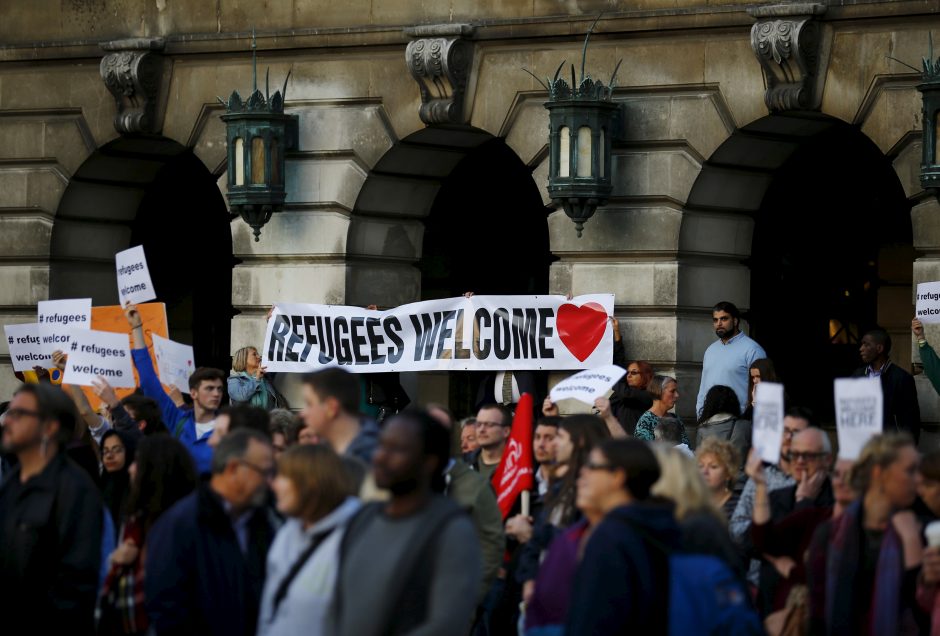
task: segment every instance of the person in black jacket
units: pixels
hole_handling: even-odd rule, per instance
[[[859,350],[862,362],[868,366],[857,369],[852,377],[880,377],[883,394],[883,429],[885,433],[900,432],[908,432],[914,439],[916,444],[919,439],[921,422],[918,399],[915,384],[911,374],[892,363],[889,357],[892,342],[890,336],[885,330],[878,328],[866,333],[862,338]]]
[[[78,417],[72,402],[62,390],[49,384],[29,384],[19,388],[4,416],[3,449],[17,456],[20,465],[7,475],[0,489],[0,610],[5,633],[18,633],[90,635],[94,633],[94,610],[100,570],[104,510],[96,487],[87,474],[67,458],[64,449],[72,438]]]

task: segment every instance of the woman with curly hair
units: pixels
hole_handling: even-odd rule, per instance
[[[739,474],[740,459],[737,450],[731,442],[712,437],[706,437],[695,450],[699,469],[716,507],[723,512],[726,520],[730,520],[738,501],[740,493],[733,489]]]

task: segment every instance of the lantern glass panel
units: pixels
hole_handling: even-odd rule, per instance
[[[606,177],[605,171],[606,169],[605,161],[606,163],[606,158],[605,154],[606,152],[605,131],[602,127],[600,131],[599,140],[599,175],[601,179]]]
[[[234,157],[233,159],[235,175],[235,185],[240,186],[244,185],[245,179],[245,162],[244,141],[241,137],[234,139]]]
[[[592,173],[592,166],[591,162],[592,158],[592,136],[590,127],[583,126],[578,129],[577,144],[577,156],[576,177],[590,177]]]
[[[272,138],[270,147],[271,167],[272,173],[271,180],[272,184],[282,184],[282,177],[280,168],[279,155],[280,154],[278,140],[277,138]]]
[[[566,126],[562,126],[559,131],[559,155],[558,160],[559,162],[558,177],[570,177],[570,129]]]
[[[251,153],[251,184],[265,184],[265,156],[263,139],[259,137],[252,138]]]

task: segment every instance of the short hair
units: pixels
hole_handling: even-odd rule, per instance
[[[739,450],[729,440],[723,440],[716,436],[709,436],[702,440],[695,451],[696,457],[700,461],[707,455],[712,455],[723,468],[728,476],[729,482],[734,482],[737,478],[739,473],[741,462],[741,458]]]
[[[676,379],[670,376],[660,375],[654,375],[647,388],[647,392],[652,396],[654,400],[661,400],[666,386],[670,383],[677,383]]]
[[[560,416],[545,416],[543,415],[536,420],[535,427],[542,426],[546,426],[550,427],[559,428],[564,418]]]
[[[621,470],[625,473],[625,489],[635,500],[642,501],[649,499],[651,487],[660,479],[660,467],[655,455],[648,444],[634,438],[610,438],[601,443],[596,447],[605,457],[612,469]]]
[[[810,427],[815,427],[815,416],[812,410],[806,407],[798,406],[790,406],[785,412],[785,417],[789,417],[799,419],[803,419],[807,421]]]
[[[476,420],[476,416],[469,416],[461,419],[459,424],[462,432],[464,428],[469,426],[471,427],[475,426]]]
[[[360,409],[361,386],[357,376],[343,369],[337,368],[329,368],[308,374],[303,377],[303,383],[309,385],[321,400],[332,398],[338,402],[342,410],[349,414],[358,414]]]
[[[134,411],[135,421],[146,421],[146,426],[143,431],[144,435],[162,434],[168,432],[162,417],[162,413],[158,403],[153,399],[137,393],[132,393],[121,400],[121,405]]]
[[[511,410],[502,404],[492,403],[484,403],[479,407],[478,412],[484,410],[492,410],[494,409],[500,411],[502,418],[502,427],[508,427],[512,426],[513,414]]]
[[[297,442],[300,430],[304,425],[293,412],[287,409],[274,409],[267,413],[270,420],[269,431],[272,436],[277,433],[283,435],[287,444],[292,445]]]
[[[278,473],[292,482],[297,490],[298,498],[302,506],[301,516],[305,519],[312,520],[322,519],[339,506],[348,497],[354,494],[352,481],[340,457],[327,445],[305,445],[293,447],[284,452],[278,462]]]
[[[920,461],[918,469],[923,478],[940,482],[940,450],[933,450],[923,455]]]
[[[247,361],[249,352],[253,350],[257,352],[257,348],[253,346],[246,346],[248,347],[243,347],[237,350],[233,356],[232,370],[236,372],[244,372],[247,368]]]
[[[714,385],[707,391],[704,401],[701,414],[698,423],[703,424],[712,417],[719,414],[726,413],[731,414],[737,417],[741,414],[742,409],[737,395],[733,389],[727,386],[721,385]]]
[[[250,429],[259,433],[270,441],[270,419],[267,411],[259,407],[243,404],[237,405],[229,405],[221,408],[218,413],[220,415],[228,415],[230,421],[228,431],[230,433],[237,430],[246,429]]]
[[[659,419],[654,429],[654,433],[658,432],[660,441],[669,442],[675,444],[680,444],[682,435],[682,427],[678,419],[673,416],[664,416]]]
[[[441,423],[424,410],[417,408],[407,408],[389,419],[389,423],[399,419],[411,422],[417,426],[422,449],[422,454],[426,457],[433,457],[437,459],[437,464],[431,478],[431,489],[442,494],[446,488],[446,481],[444,472],[450,461],[451,455],[451,432]]]
[[[877,327],[866,332],[863,337],[868,336],[872,338],[876,345],[882,345],[883,349],[883,353],[886,357],[890,353],[892,345],[891,337],[885,329]]]
[[[894,433],[873,436],[863,447],[857,460],[850,470],[848,478],[848,485],[860,495],[864,495],[870,486],[872,473],[875,466],[886,467],[897,460],[901,449],[908,446],[916,448],[913,438],[906,433]]]
[[[675,505],[674,516],[680,522],[688,515],[699,512],[708,512],[721,521],[727,521],[717,508],[698,467],[691,457],[673,447],[656,444],[652,447],[660,468],[660,477],[651,488],[651,493],[671,500]]]
[[[255,441],[270,447],[271,443],[269,438],[264,434],[250,428],[242,428],[224,436],[214,450],[211,467],[213,474],[220,474],[224,472],[229,462],[233,460],[240,460],[244,459],[251,441]]]
[[[36,399],[37,409],[42,420],[56,420],[59,424],[59,430],[55,440],[59,447],[63,447],[73,440],[79,416],[73,401],[62,389],[57,386],[45,383],[37,384],[24,384],[15,391],[14,395],[22,393],[30,394]]]
[[[728,301],[721,301],[716,303],[712,309],[712,313],[719,312],[726,312],[734,319],[740,320],[741,314],[736,305]]]
[[[822,451],[828,455],[832,456],[832,446],[831,441],[827,433],[823,429],[813,426],[811,426],[799,432],[793,437],[805,435],[807,433],[814,433],[818,435],[821,440]]]
[[[199,367],[191,374],[188,381],[190,390],[198,390],[202,382],[217,380],[224,383],[226,377],[224,372],[219,369],[211,367]]]

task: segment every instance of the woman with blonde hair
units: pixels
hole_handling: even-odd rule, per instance
[[[249,346],[237,350],[233,357],[232,372],[228,380],[228,392],[233,405],[245,404],[269,410],[277,408],[288,408],[287,402],[274,386],[272,382],[272,376],[266,373],[266,368],[261,365],[261,356],[256,348]]]
[[[741,461],[736,447],[729,441],[720,439],[716,437],[706,437],[695,450],[699,468],[705,483],[711,494],[712,500],[716,507],[723,512],[725,519],[729,520],[736,507],[740,493],[733,488],[739,476],[739,468]]]
[[[675,407],[679,397],[678,387],[676,379],[669,376],[657,375],[652,378],[647,388],[653,400],[652,405],[638,420],[633,434],[636,438],[646,441],[652,442],[655,438],[654,432],[659,420]],[[681,443],[689,445],[690,441],[681,420],[679,420],[681,431]]]
[[[674,513],[681,532],[681,545],[685,552],[696,554],[707,554],[719,558],[743,579],[744,573],[741,560],[728,535],[726,518],[714,501],[713,496],[702,476],[695,461],[676,448],[654,443],[653,449],[660,466],[660,478],[652,487],[651,494],[671,500],[675,504]]]

